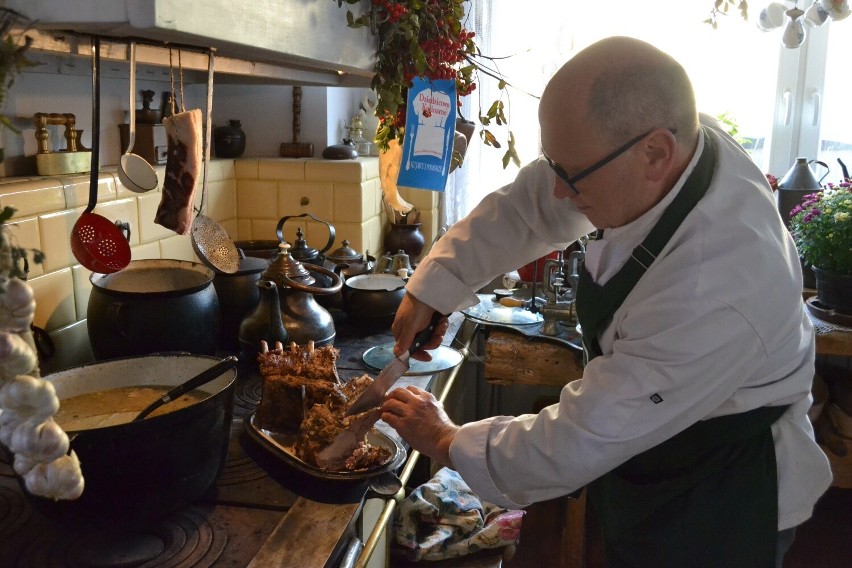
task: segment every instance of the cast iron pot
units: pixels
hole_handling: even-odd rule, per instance
[[[370,328],[389,328],[405,293],[405,280],[396,275],[374,273],[376,274],[364,274],[344,279],[341,292],[342,296],[342,307],[352,322],[358,326]]]
[[[251,257],[240,258],[238,271],[233,274],[217,273],[213,280],[213,285],[216,291],[220,307],[221,319],[221,325],[219,337],[219,347],[224,350],[234,352],[239,351],[240,345],[238,340],[240,325],[244,318],[253,312],[260,300],[260,294],[257,285],[261,274],[269,265],[269,259]]]
[[[98,360],[170,351],[181,351],[196,354],[212,355],[216,352],[220,322],[220,308],[213,282],[214,272],[201,264],[187,261],[162,259],[132,261],[121,271],[106,275],[92,274],[90,280],[93,286],[88,302],[87,317],[88,333],[93,353]]]
[[[50,518],[62,522],[82,522],[88,524],[137,523],[167,515],[195,501],[212,487],[224,466],[228,451],[236,370],[231,369],[199,389],[208,395],[193,405],[135,422],[69,433],[72,448],[80,460],[85,486],[82,495],[74,501],[56,501],[31,495],[23,489],[35,506]],[[146,385],[175,386],[217,363],[218,358],[186,354],[169,353],[105,361],[73,368],[45,376],[53,385],[60,400],[85,393],[123,387]]]

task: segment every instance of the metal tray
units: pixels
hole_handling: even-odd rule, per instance
[[[406,450],[395,440],[374,427],[366,434],[367,441],[370,445],[387,448],[391,453],[389,460],[383,464],[369,469],[354,471],[326,471],[305,462],[296,456],[294,446],[297,435],[274,432],[260,427],[254,422],[256,417],[253,412],[245,426],[247,433],[264,448],[289,466],[305,474],[324,480],[350,480],[354,481],[368,479],[396,469],[404,462],[407,456]]]

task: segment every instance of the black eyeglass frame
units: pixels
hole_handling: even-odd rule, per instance
[[[544,153],[542,154],[548,164],[555,173],[577,196],[581,194],[574,184],[595,172],[618,157],[644,138],[653,132],[657,128],[653,128],[633,138],[598,161],[573,176],[569,176],[565,170]],[[677,128],[668,128],[673,135],[677,133]]]

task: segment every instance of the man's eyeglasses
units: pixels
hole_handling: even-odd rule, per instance
[[[544,153],[544,157],[550,166],[556,174],[576,195],[580,194],[579,190],[574,186],[577,182],[590,175],[607,164],[612,161],[625,152],[656,129],[651,129],[631,139],[626,143],[592,165],[573,176],[569,176],[565,170]],[[672,134],[677,134],[677,129],[669,129]]]

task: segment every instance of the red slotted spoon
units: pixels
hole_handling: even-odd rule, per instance
[[[94,37],[92,41],[93,57],[92,61],[93,75],[93,104],[91,162],[89,197],[88,205],[75,224],[70,237],[71,250],[81,265],[94,272],[105,274],[120,271],[130,263],[131,255],[128,239],[120,228],[118,223],[114,223],[102,216],[92,213],[97,201],[97,193],[99,173],[99,139],[100,87],[100,38]]]

